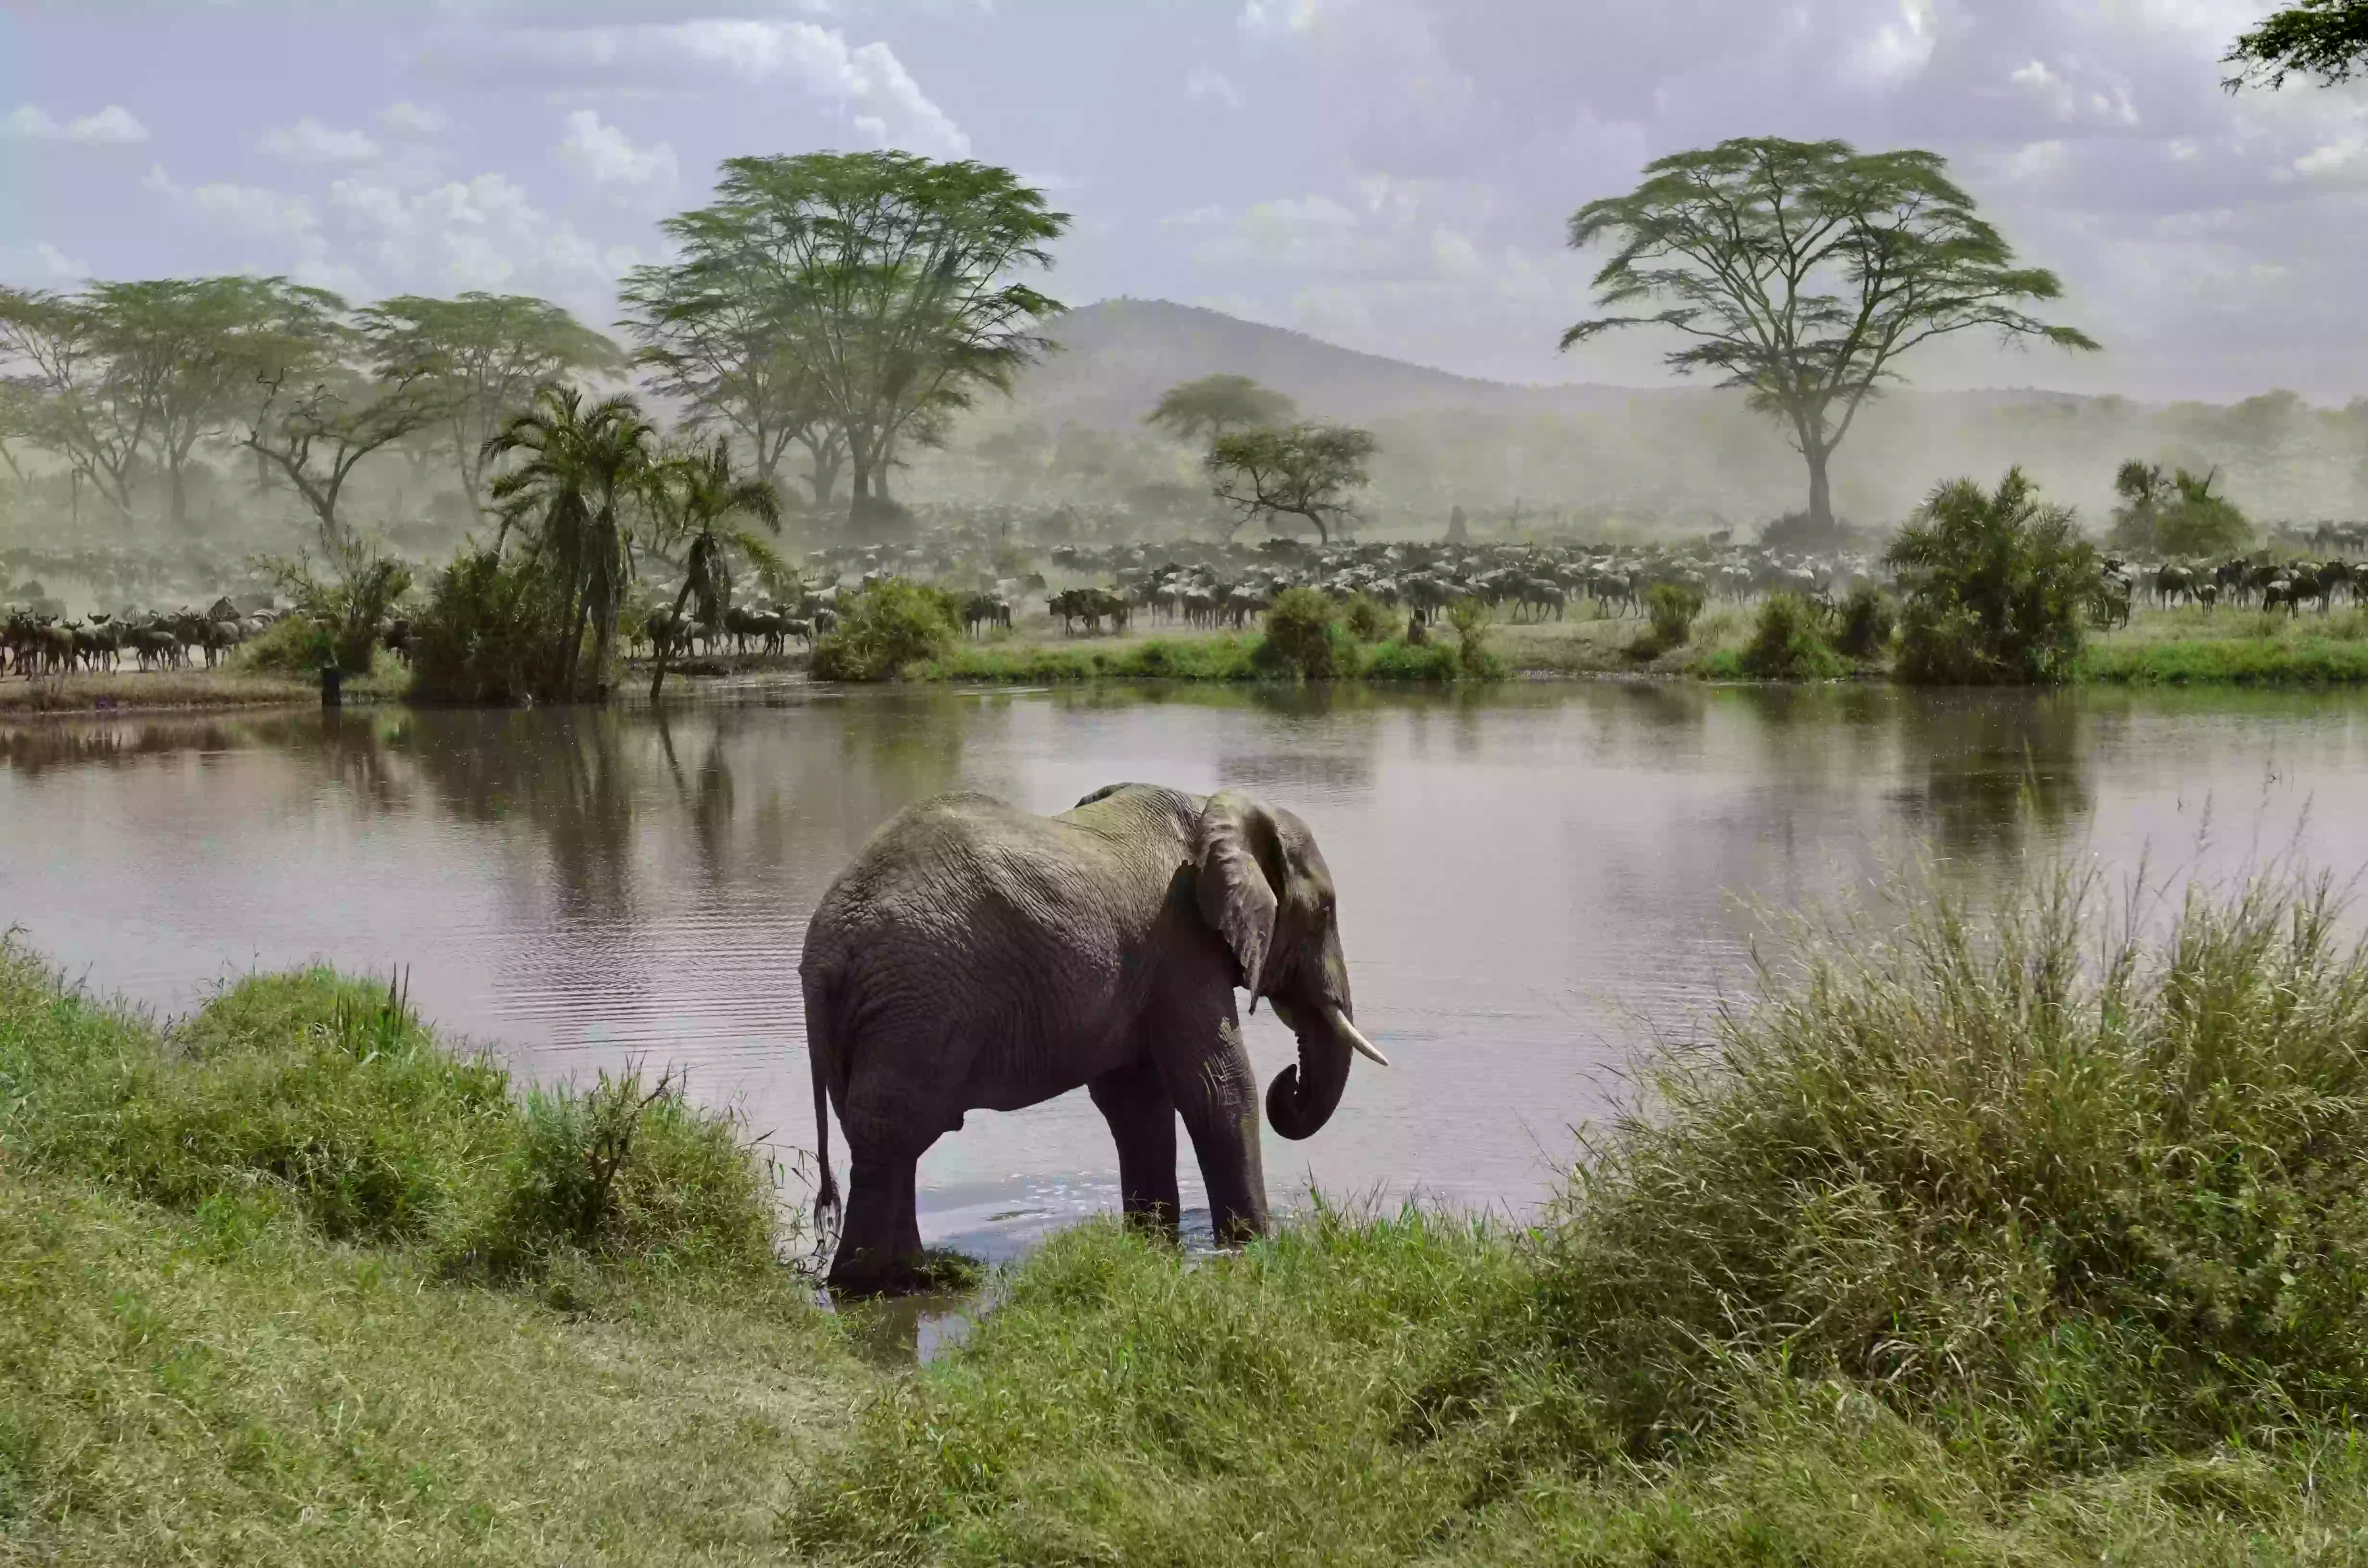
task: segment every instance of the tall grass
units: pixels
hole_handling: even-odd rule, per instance
[[[507,1074],[485,1058],[449,1053],[390,989],[319,971],[243,980],[169,1034],[63,991],[22,950],[0,945],[0,1154],[175,1208],[245,1207],[264,1217],[291,1216],[329,1239],[415,1249],[444,1272],[530,1277],[569,1254],[658,1264],[759,1267],[786,1244],[770,1172],[741,1138],[735,1122],[693,1108],[672,1077],[646,1086],[636,1074],[514,1095]]]
[[[2188,902],[2150,938],[2068,875],[1988,909],[1920,893],[1892,915],[1817,927],[1702,1049],[1656,1058],[1641,1108],[1604,1129],[1544,1221],[1520,1233],[1414,1212],[1368,1219],[1335,1213],[1197,1268],[1111,1226],[1065,1236],[1016,1272],[1003,1304],[947,1365],[882,1396],[785,1519],[801,1551],[894,1561],[1824,1562],[2303,1561],[2355,1555],[2368,1543],[2368,1451],[2351,1430],[2368,1380],[2368,972],[2323,887],[2273,882]]]

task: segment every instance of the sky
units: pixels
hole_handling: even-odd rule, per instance
[[[256,0],[11,1],[0,14],[0,280],[21,286],[238,270],[284,274],[364,300],[393,292],[531,291],[606,324],[620,271],[665,255],[658,219],[703,200],[723,157],[886,146],[1009,165],[1073,217],[1046,288],[1073,305],[1120,295],[1195,302],[1360,348],[1499,381],[1661,384],[1666,344],[1634,333],[1558,353],[1562,329],[1588,315],[1595,257],[1566,247],[1567,217],[1585,201],[1631,189],[1649,159],[1747,134],[1936,150],[2029,263],[2056,270],[2067,291],[2055,313],[2104,343],[2092,357],[1952,339],[1907,365],[1922,386],[2022,386],[2220,402],[2283,386],[2331,404],[2368,392],[2368,88],[2224,93],[2218,58],[2270,0],[458,0],[307,6]]]

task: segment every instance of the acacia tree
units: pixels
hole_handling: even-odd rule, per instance
[[[1664,359],[1679,375],[1710,369],[1748,393],[1751,407],[1782,420],[1809,469],[1811,522],[1821,530],[1832,525],[1828,462],[1866,401],[1894,379],[1898,357],[1935,336],[1984,329],[2009,342],[2035,337],[2071,349],[2099,347],[2078,329],[2044,323],[2022,306],[2059,299],[2062,286],[2052,271],[2015,267],[2012,249],[1946,175],[1943,158],[1916,150],[1861,155],[1844,142],[1741,138],[1651,162],[1635,191],[1587,204],[1568,222],[1574,249],[1608,242],[1616,248],[1592,281],[1604,309],[1658,303],[1651,313],[1606,315],[1573,325],[1560,340],[1565,349],[1621,328],[1660,325],[1690,340]]]
[[[238,445],[255,455],[260,470],[287,483],[316,515],[324,541],[333,549],[347,540],[337,510],[347,483],[361,461],[444,418],[446,392],[434,364],[410,361],[371,362],[369,336],[347,319],[344,301],[324,290],[309,290],[289,298],[271,331],[256,337],[256,375]]]
[[[1172,386],[1145,417],[1145,423],[1158,426],[1189,445],[1205,438],[1212,440],[1234,428],[1282,426],[1292,422],[1297,411],[1294,400],[1244,375],[1219,373]]]
[[[818,510],[830,506],[846,454],[846,437],[825,415],[814,379],[800,362],[787,325],[767,307],[763,275],[755,267],[720,266],[705,254],[694,260],[634,268],[620,293],[630,312],[623,324],[643,344],[635,357],[656,389],[685,403],[689,428],[731,430],[747,444],[758,479],[772,483],[791,444],[803,444],[813,462],[806,478]],[[675,222],[690,223],[700,215],[691,213]]]
[[[85,300],[44,290],[25,290],[0,287],[0,353],[6,356],[10,380],[33,393],[28,424],[33,440],[63,457],[78,486],[85,482],[118,513],[128,517],[154,410],[154,363],[141,366],[137,375],[120,375],[102,316]]]
[[[580,376],[620,376],[628,363],[623,352],[607,337],[581,324],[565,309],[538,298],[472,291],[449,300],[410,295],[391,298],[359,312],[356,322],[371,358],[381,366],[420,371],[422,389],[440,408],[432,444],[450,450],[466,497],[481,513],[484,506],[489,442],[507,417],[526,410],[544,384]]]
[[[1347,526],[1355,517],[1347,494],[1369,483],[1367,463],[1378,446],[1372,434],[1363,429],[1322,424],[1304,424],[1284,427],[1256,427],[1220,436],[1213,441],[1206,460],[1215,498],[1235,509],[1235,526],[1263,517],[1271,527],[1287,516],[1310,523],[1327,544],[1334,525]]]
[[[2271,14],[2255,28],[2239,36],[2222,62],[2237,68],[2222,84],[2232,92],[2251,85],[2280,88],[2290,74],[2314,75],[2324,87],[2340,85],[2368,70],[2368,0],[2301,0]]]
[[[851,488],[850,518],[860,528],[886,511],[887,479],[900,439],[929,437],[935,419],[970,403],[980,387],[1007,388],[1011,375],[1047,347],[1033,328],[1063,307],[1010,274],[1052,265],[1048,246],[1069,222],[1006,169],[969,161],[939,163],[897,151],[739,158],[726,161],[713,203],[666,222],[690,282],[726,293],[746,291],[768,335],[810,386],[821,418],[844,438]]]

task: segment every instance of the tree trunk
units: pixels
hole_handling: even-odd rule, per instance
[[[667,667],[667,658],[673,638],[655,639],[654,657],[655,668],[650,692],[650,700],[654,705],[658,702]],[[694,578],[687,569],[684,581],[675,604],[669,626],[673,635],[679,635],[685,610],[691,593]]]
[[[188,520],[185,467],[181,459],[174,458],[168,463],[170,519],[176,531],[186,530]]]
[[[1810,477],[1809,509],[1810,525],[1814,534],[1822,535],[1829,532],[1833,525],[1827,465],[1831,448],[1814,441],[1804,444],[1804,454],[1808,465]]]
[[[810,447],[814,465],[807,478],[813,492],[814,506],[818,512],[828,512],[834,499],[838,477],[845,457],[835,440]]]

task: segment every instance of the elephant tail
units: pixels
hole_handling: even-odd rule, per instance
[[[841,1201],[830,1154],[829,1058],[834,1047],[836,1033],[827,972],[811,974],[805,994],[808,1051],[812,1076],[817,1140],[816,1150],[819,1177],[814,1207],[818,1221],[839,1210]]]

